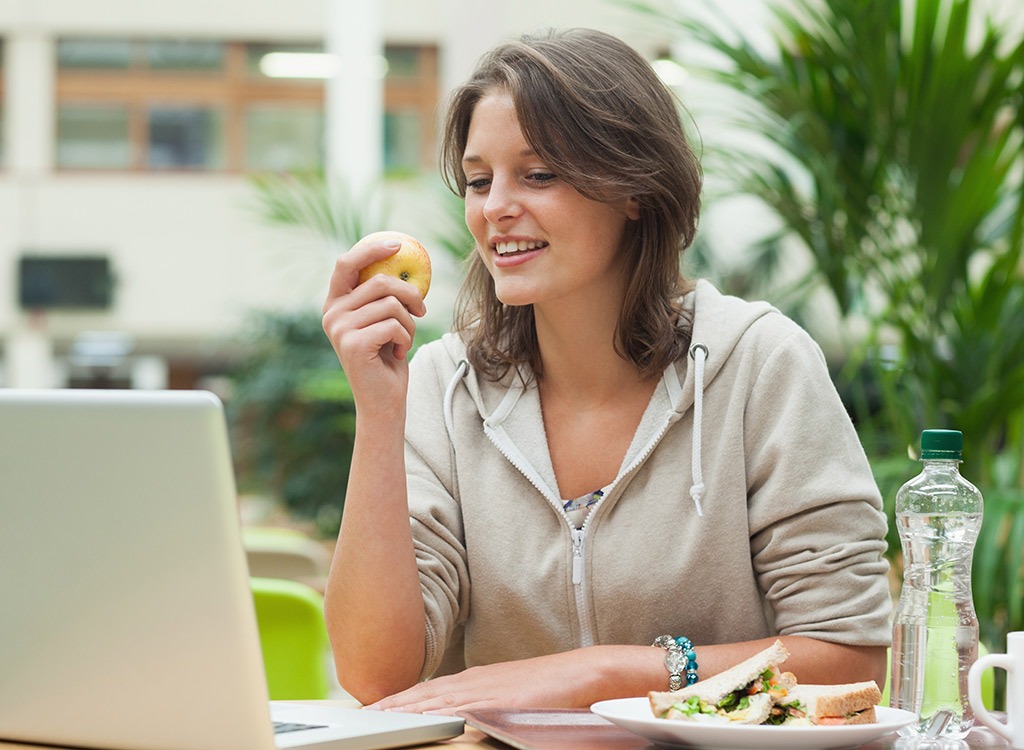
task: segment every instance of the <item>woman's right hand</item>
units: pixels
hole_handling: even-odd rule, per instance
[[[360,270],[374,262],[394,254],[401,245],[396,242],[379,242],[355,248],[341,255],[336,261],[323,311],[323,328],[331,342],[351,387],[358,412],[377,411],[384,413],[400,413],[404,408],[408,382],[407,356],[412,347],[415,325],[414,317],[422,317],[426,310],[423,298],[415,287],[394,277],[378,274],[359,285],[358,278]]]

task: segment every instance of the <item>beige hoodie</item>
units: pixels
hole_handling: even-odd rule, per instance
[[[659,634],[685,635],[699,646],[779,635],[801,635],[844,644],[888,645],[890,636],[884,515],[879,494],[859,440],[829,377],[820,349],[800,327],[766,303],[750,303],[723,295],[704,281],[686,299],[695,311],[691,355],[667,368],[635,434],[617,478],[578,532],[565,516],[547,448],[536,386],[486,381],[467,365],[461,340],[450,334],[419,349],[411,364],[406,453],[410,513],[427,617],[425,677],[475,665],[537,656],[593,644],[650,644]],[[703,416],[695,421],[695,394]]]

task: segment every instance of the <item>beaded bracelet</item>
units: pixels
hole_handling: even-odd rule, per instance
[[[656,638],[652,646],[659,647],[666,649],[665,666],[669,673],[669,691],[676,691],[682,688],[685,674],[685,681],[687,685],[692,685],[698,681],[698,666],[692,642],[684,636],[675,637],[668,635],[663,635]]]

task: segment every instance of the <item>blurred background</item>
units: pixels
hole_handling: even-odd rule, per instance
[[[446,331],[469,242],[458,201],[442,187],[437,171],[438,125],[445,93],[468,74],[479,54],[500,40],[547,27],[591,26],[615,33],[634,45],[681,97],[681,115],[703,154],[707,186],[700,234],[684,268],[739,296],[767,299],[805,326],[820,342],[873,464],[889,513],[897,486],[918,471],[913,454],[920,429],[945,426],[965,432],[964,474],[986,493],[986,518],[975,562],[975,596],[986,644],[999,651],[1006,630],[1024,629],[1024,25],[1019,0],[686,0],[524,0],[513,5],[452,0],[181,0],[172,4],[117,0],[0,0],[0,363],[0,387],[208,388],[228,406],[243,510],[253,523],[290,525],[330,543],[341,517],[354,419],[344,377],[320,328],[319,312],[334,259],[364,233],[390,227],[418,236],[431,251],[435,271],[420,343]],[[893,530],[889,552],[899,581],[899,542]]]

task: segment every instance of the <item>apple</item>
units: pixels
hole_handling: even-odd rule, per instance
[[[429,289],[431,278],[431,265],[429,256],[423,245],[410,235],[400,232],[388,230],[369,234],[358,241],[353,249],[371,243],[377,243],[389,240],[401,241],[401,246],[395,254],[372,263],[360,270],[358,280],[360,284],[377,274],[385,274],[398,278],[411,284],[418,289],[424,299]]]

